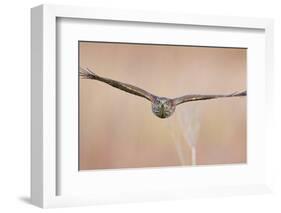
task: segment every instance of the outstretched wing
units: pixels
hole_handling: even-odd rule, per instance
[[[186,102],[195,101],[206,100],[211,99],[222,98],[231,97],[235,97],[246,96],[247,94],[247,92],[245,91],[241,92],[236,92],[231,94],[225,95],[187,95],[173,99],[173,103],[176,105],[178,105]]]
[[[142,89],[132,85],[125,83],[124,83],[107,78],[106,78],[99,76],[93,72],[89,69],[84,69],[80,67],[80,76],[84,78],[84,79],[88,79],[97,80],[103,82],[112,86],[113,87],[117,88],[126,92],[132,94],[142,97],[150,101],[152,101],[154,98],[156,96]]]

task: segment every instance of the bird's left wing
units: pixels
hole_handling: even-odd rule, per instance
[[[114,80],[107,78],[102,77],[98,75],[89,69],[88,68],[86,69],[80,68],[80,76],[86,79],[88,79],[97,80],[105,83],[111,85],[111,86],[132,94],[142,97],[150,101],[154,101],[153,100],[155,97],[156,96],[142,89],[132,85]]]
[[[175,98],[174,97],[173,102],[176,106],[177,105],[187,102],[196,101],[212,99],[221,98],[231,97],[235,97],[246,96],[247,94],[247,92],[245,91],[241,92],[236,92],[231,94],[223,95],[186,95],[181,97]]]

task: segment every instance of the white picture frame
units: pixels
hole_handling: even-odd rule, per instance
[[[42,5],[31,9],[31,39],[32,43],[31,50],[32,61],[31,65],[32,81],[31,95],[32,99],[31,128],[31,199],[32,203],[43,208],[65,206],[88,205],[99,203],[103,203],[169,199],[203,196],[262,193],[270,191],[270,165],[266,158],[266,152],[263,148],[269,146],[270,142],[266,131],[270,126],[270,118],[266,111],[270,111],[272,104],[271,96],[273,77],[273,21],[269,19],[246,18],[236,17],[222,17],[198,15],[155,13],[143,11],[129,11],[68,6]],[[98,20],[106,22],[118,23],[115,27],[128,22],[132,25],[142,23],[143,27],[150,24],[164,28],[167,32],[179,27],[192,26],[214,30],[219,29],[229,32],[237,31],[224,41],[224,34],[220,34],[220,43],[213,43],[214,46],[219,45],[233,46],[242,45],[252,48],[249,60],[250,73],[248,81],[250,85],[248,89],[249,103],[248,111],[252,111],[248,117],[250,125],[249,141],[259,141],[256,149],[250,147],[250,156],[254,156],[253,165],[215,168],[208,167],[190,170],[189,168],[179,168],[147,169],[135,171],[121,170],[114,174],[102,171],[95,177],[92,172],[83,172],[83,177],[70,177],[75,167],[68,166],[64,163],[67,159],[60,156],[62,152],[76,160],[76,156],[67,151],[71,149],[57,143],[59,133],[57,128],[58,124],[58,89],[61,83],[57,78],[57,49],[59,44],[57,40],[59,23],[60,19],[69,20]],[[162,179],[156,187],[145,187],[150,176]],[[121,182],[116,184],[123,187],[106,189],[105,185],[113,177]],[[209,173],[214,173],[212,182],[207,182],[200,187],[200,177],[205,177]],[[198,179],[198,184],[194,183],[193,186],[182,183],[187,176]],[[246,31],[250,34],[232,43],[232,39],[239,35],[239,31]],[[235,174],[248,174],[239,178],[233,178],[221,177],[224,173]],[[81,185],[84,181],[88,183],[92,180],[99,180],[96,185],[89,187]],[[167,185],[166,181],[177,177],[180,185],[173,184]],[[210,41],[203,41],[199,34],[200,39],[193,44],[209,44]],[[87,193],[88,188],[95,191],[95,186],[98,193],[94,195]],[[77,39],[80,35],[74,33],[69,38]],[[261,33],[255,37],[248,36],[253,32]],[[129,41],[129,37],[123,36],[119,38]],[[138,182],[129,181],[134,177]],[[254,117],[257,114],[261,115],[258,119]],[[104,185],[98,191],[98,185]],[[256,77],[253,73],[256,68]],[[258,60],[256,65],[252,62]],[[65,189],[61,192],[62,185]],[[72,31],[72,27],[66,29]],[[126,31],[121,32],[125,36]],[[171,39],[170,43],[176,42]],[[74,191],[80,193],[70,193]]]

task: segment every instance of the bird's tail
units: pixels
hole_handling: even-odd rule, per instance
[[[97,79],[100,77],[97,75],[92,71],[88,68],[85,69],[80,67],[79,74],[82,78],[87,79]]]

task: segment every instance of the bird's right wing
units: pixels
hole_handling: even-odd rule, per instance
[[[87,68],[87,69],[80,68],[80,76],[84,78],[84,79],[88,79],[97,80],[103,82],[112,86],[113,87],[117,88],[126,92],[132,94],[142,97],[150,101],[152,101],[154,98],[156,96],[142,89],[132,85],[107,78],[106,78],[99,76]]]

